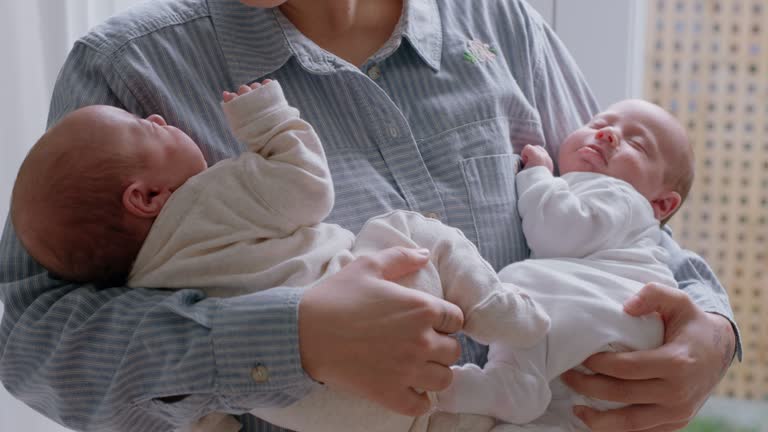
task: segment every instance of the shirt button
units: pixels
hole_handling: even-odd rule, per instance
[[[424,215],[424,216],[431,219],[439,219],[439,214],[435,212],[426,212],[422,214]]]
[[[257,383],[263,383],[269,380],[269,372],[267,367],[263,365],[259,364],[251,370],[251,375],[252,379]]]
[[[376,80],[381,77],[381,71],[379,67],[375,65],[368,69],[367,74],[371,80]]]

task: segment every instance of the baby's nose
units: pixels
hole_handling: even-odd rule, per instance
[[[618,139],[615,133],[609,129],[604,129],[597,132],[595,136],[597,140],[604,142],[608,144],[612,147],[618,146]]]

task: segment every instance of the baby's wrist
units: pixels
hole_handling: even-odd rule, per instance
[[[549,171],[551,172],[553,168],[550,168],[551,164],[552,163],[548,164],[546,160],[530,160],[523,166],[523,170],[528,169],[539,167],[541,167],[545,168]]]

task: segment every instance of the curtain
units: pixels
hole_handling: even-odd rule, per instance
[[[4,99],[0,105],[0,226],[4,226],[8,211],[11,192],[16,173],[26,153],[39,136],[44,132],[49,102],[57,74],[75,40],[93,26],[113,14],[142,0],[0,0],[0,58],[3,65],[0,69],[0,94]],[[47,419],[8,394],[4,388],[0,388],[0,431],[51,432],[60,432],[68,430]]]

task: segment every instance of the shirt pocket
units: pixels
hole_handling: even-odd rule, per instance
[[[460,166],[468,195],[470,208],[477,235],[477,242],[480,252],[493,266],[497,271],[505,265],[528,258],[530,252],[524,237],[521,220],[517,207],[516,175],[521,166],[520,158],[516,153],[490,155],[468,158],[461,161]]]

